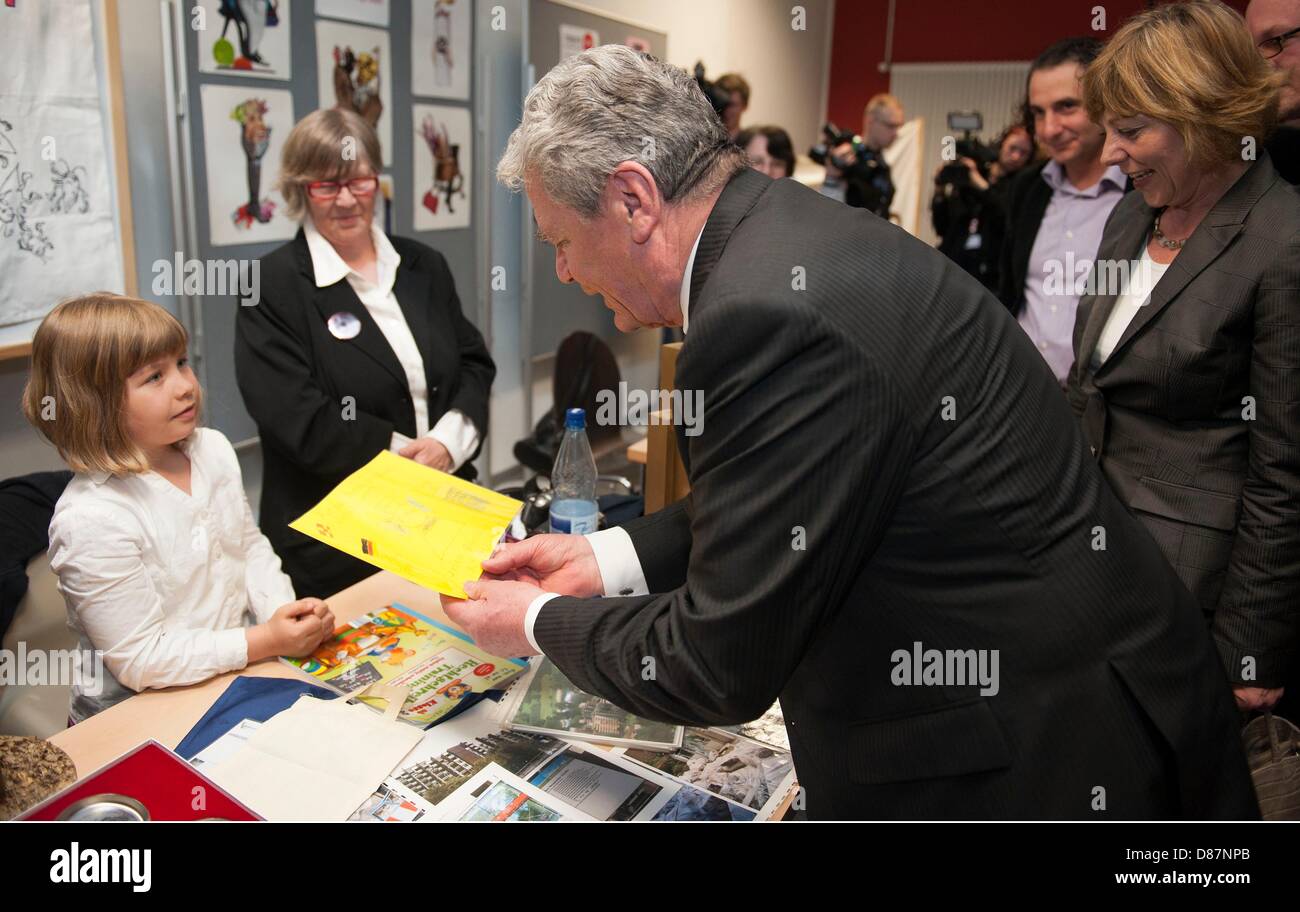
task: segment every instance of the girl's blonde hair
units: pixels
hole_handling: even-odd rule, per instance
[[[180,322],[162,307],[144,300],[102,292],[80,296],[60,303],[44,319],[33,337],[30,376],[23,395],[22,407],[26,419],[56,447],[63,460],[76,472],[128,475],[146,472],[150,467],[147,458],[127,433],[125,417],[126,379],[143,366],[162,357],[185,354],[189,337]],[[196,387],[196,414],[202,410],[202,391]]]
[[[1214,0],[1190,0],[1149,9],[1132,17],[1123,25],[1088,68],[1083,79],[1084,102],[1091,120],[1101,125],[1105,113],[1115,117],[1147,116],[1169,123],[1182,137],[1191,163],[1211,168],[1242,158],[1248,136],[1260,148],[1276,126],[1279,87],[1284,78],[1259,54],[1240,14]]]

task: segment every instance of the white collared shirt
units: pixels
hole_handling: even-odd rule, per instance
[[[620,526],[590,533],[586,537],[593,549],[604,588],[605,597],[648,595],[648,583],[629,534]],[[679,295],[683,335],[688,331],[688,315],[693,268],[703,231],[702,226],[690,252],[682,280]],[[544,593],[535,598],[527,610],[524,624],[526,637],[537,654],[542,652],[534,636],[534,629],[537,617],[544,605],[552,599],[558,597],[559,593]]]
[[[189,496],[156,472],[128,476],[76,473],[56,505],[49,529],[49,557],[68,611],[69,625],[78,632],[81,650],[102,650],[106,675],[101,690],[91,682],[73,685],[71,716],[77,722],[142,690],[197,682],[247,665],[245,614],[264,624],[278,608],[297,597],[272,547],[255,522],[244,491],[238,459],[228,439],[215,429],[199,428],[179,445],[191,461],[191,492]]]
[[[452,459],[452,471],[459,469],[477,447],[480,437],[472,422],[460,410],[450,409],[430,428],[427,381],[423,359],[393,291],[400,257],[383,231],[372,221],[371,234],[376,254],[377,281],[373,282],[350,267],[307,217],[302,223],[311,258],[317,288],[332,285],[345,278],[377,324],[401,365],[406,378],[414,410],[417,437],[429,436],[443,444]],[[396,453],[411,442],[411,438],[394,431],[390,441],[390,450]]]

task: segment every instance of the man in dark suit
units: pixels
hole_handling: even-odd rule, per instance
[[[780,697],[808,814],[814,818],[1249,817],[1257,814],[1226,680],[1194,605],[1150,538],[1114,497],[1095,467],[1053,377],[1011,318],[985,289],[936,251],[869,213],[836,204],[791,181],[773,181],[746,168],[687,75],[616,45],[570,57],[537,85],[497,172],[505,183],[527,189],[541,234],[555,244],[557,276],[604,296],[620,328],[681,324],[686,334],[676,385],[704,396],[700,434],[678,437],[693,492],[688,499],[626,527],[586,536],[541,536],[501,548],[484,566],[495,578],[466,584],[470,600],[447,602],[449,615],[498,655],[544,653],[578,686],[648,718],[702,726],[753,719]],[[636,157],[643,136],[657,137],[655,157]]]

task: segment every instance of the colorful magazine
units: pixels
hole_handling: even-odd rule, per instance
[[[410,693],[398,717],[413,724],[428,725],[443,717],[469,695],[500,688],[527,668],[525,660],[505,659],[485,653],[463,633],[395,603],[379,611],[364,614],[337,629],[334,636],[305,659],[281,658],[287,663],[312,676],[316,681],[341,693],[349,695],[379,681],[387,686],[410,687]],[[359,699],[379,709],[386,707],[386,700],[364,696]]]

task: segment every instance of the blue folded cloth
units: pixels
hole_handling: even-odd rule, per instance
[[[241,676],[235,678],[225,691],[188,733],[176,749],[177,754],[188,761],[245,719],[264,722],[289,707],[304,693],[323,699],[334,699],[338,694],[308,682],[294,679]]]
[[[235,678],[225,691],[188,733],[176,749],[177,754],[188,761],[245,719],[263,722],[294,704],[300,695],[309,694],[320,699],[333,699],[339,695],[325,688],[298,679],[257,677],[241,675]],[[471,693],[464,696],[451,711],[427,727],[432,727],[453,718],[486,697],[496,701],[505,693],[500,689],[483,693]]]

